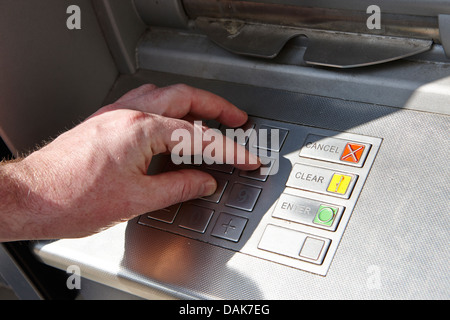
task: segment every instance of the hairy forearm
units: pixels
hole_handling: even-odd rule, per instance
[[[29,188],[27,181],[26,175],[23,171],[23,167],[20,160],[14,160],[0,163],[0,237],[0,241],[4,241],[19,240],[25,237],[27,233],[24,229],[28,217],[27,213],[29,210],[26,204],[26,199]]]
[[[23,159],[0,163],[0,242],[23,240],[52,239],[63,237],[78,237],[96,231],[89,228],[89,223],[95,222],[95,215],[89,219],[85,226],[80,227],[78,218],[86,212],[80,205],[76,205],[76,197],[73,191],[76,186],[83,185],[83,181],[75,182],[70,177],[73,170],[67,169],[60,165],[52,164],[47,160],[45,148]],[[83,203],[88,203],[92,205],[92,201],[79,201]],[[61,171],[57,174],[55,170]],[[82,235],[80,229],[85,233]]]
[[[173,131],[177,129],[194,132],[195,126],[186,119],[214,119],[230,127],[237,127],[247,122],[247,115],[227,101],[210,93],[183,85],[159,88],[153,85],[145,85],[129,92],[114,104],[102,108],[85,121],[57,137],[50,143],[21,160],[0,163],[0,241],[71,238],[88,236],[149,211],[157,210],[184,201],[210,195],[215,191],[217,184],[213,177],[206,172],[193,169],[187,169],[153,175],[145,174],[154,154],[169,152],[177,142],[171,139]],[[238,168],[244,170],[256,170],[260,165],[253,163],[245,164],[235,163]],[[226,150],[217,150],[225,155]]]

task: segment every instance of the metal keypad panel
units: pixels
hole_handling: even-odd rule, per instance
[[[237,142],[258,154],[264,163],[260,169],[251,172],[239,170],[228,164],[195,165],[191,164],[174,165],[168,156],[156,171],[191,169],[204,170],[216,178],[218,186],[216,192],[212,195],[145,214],[139,218],[138,223],[186,237],[296,268],[325,276],[327,272],[382,141],[378,138],[340,132],[254,117],[249,117],[249,121],[242,127],[249,135]],[[222,132],[226,132],[227,127],[218,127]]]

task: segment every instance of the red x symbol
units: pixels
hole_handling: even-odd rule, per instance
[[[363,145],[352,143],[347,143],[346,148],[345,146],[344,151],[340,159],[341,161],[345,161],[354,163],[358,163],[363,153],[365,146]]]

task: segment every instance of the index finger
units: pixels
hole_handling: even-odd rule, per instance
[[[152,155],[163,153],[170,152],[175,164],[187,163],[191,163],[191,156],[200,156],[201,162],[208,164],[230,164],[242,170],[255,170],[260,167],[261,163],[258,157],[252,153],[243,146],[235,142],[231,139],[223,135],[220,131],[203,127],[197,123],[191,123],[187,121],[153,115],[149,115],[141,124],[141,128],[145,132],[147,136],[152,137],[150,145],[148,149]]]
[[[113,108],[124,108],[132,109],[179,119],[189,115],[199,119],[214,119],[221,123],[230,127],[237,127],[241,126],[246,122],[248,118],[247,114],[225,99],[207,91],[182,84],[179,84],[161,88],[151,85],[142,86],[128,93],[111,106]]]

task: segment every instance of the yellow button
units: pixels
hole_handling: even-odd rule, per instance
[[[335,193],[344,194],[346,193],[349,185],[353,177],[341,174],[337,174],[335,173],[332,178],[330,183],[327,189],[327,191]]]

